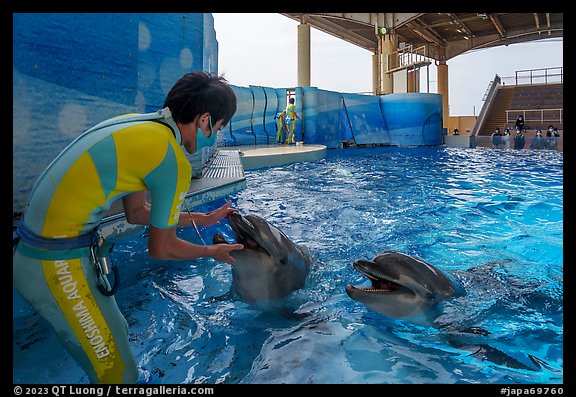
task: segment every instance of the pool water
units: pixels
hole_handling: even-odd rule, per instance
[[[163,262],[147,257],[145,236],[121,240],[114,249],[112,259],[120,266],[122,285],[115,297],[130,326],[133,353],[148,380],[155,383],[392,383],[397,384],[420,383],[563,383],[563,154],[559,152],[479,148],[423,147],[416,148],[378,147],[327,151],[326,159],[246,172],[247,188],[230,198],[242,214],[256,213],[285,232],[292,240],[309,250],[315,259],[305,287],[291,294],[269,310],[258,309],[238,300],[231,291],[231,265],[208,259],[180,262]],[[345,285],[367,284],[366,278],[355,271],[351,263],[358,258],[370,259],[383,250],[397,250],[420,258],[466,282],[467,296],[448,302],[441,317],[455,329],[473,326],[489,331],[489,335],[457,334],[386,317],[347,297]],[[13,377],[14,383],[88,383],[87,377],[61,347],[44,320],[19,302],[14,314]],[[200,231],[207,242],[215,232],[234,238],[226,222]],[[201,243],[193,230],[179,230],[181,237]],[[199,210],[209,210],[225,203],[221,200]]]

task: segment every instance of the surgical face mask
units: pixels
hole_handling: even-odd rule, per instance
[[[216,134],[213,130],[211,121],[211,117],[210,115],[209,121],[210,131],[211,133],[209,137],[206,137],[206,136],[199,127],[197,128],[196,145],[196,151],[199,151],[201,148],[213,146],[216,142]]]

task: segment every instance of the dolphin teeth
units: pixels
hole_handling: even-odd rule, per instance
[[[368,292],[391,292],[392,290],[388,288],[371,288],[355,287],[363,291]]]

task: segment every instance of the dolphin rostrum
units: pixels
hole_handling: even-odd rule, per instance
[[[228,219],[237,242],[244,245],[244,249],[230,252],[235,259],[232,264],[232,288],[240,300],[249,303],[272,301],[288,295],[293,291],[304,287],[312,259],[302,248],[293,242],[280,230],[261,217],[253,214],[243,216],[238,213],[231,213]],[[226,243],[226,240],[218,234],[213,237],[213,243]]]

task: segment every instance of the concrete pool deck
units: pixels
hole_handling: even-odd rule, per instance
[[[239,151],[241,160],[245,170],[251,170],[264,167],[277,166],[304,161],[313,161],[325,158],[327,147],[323,145],[309,144],[288,145],[286,144],[278,144],[274,145],[252,145],[223,147],[219,149],[223,151],[230,150]]]

